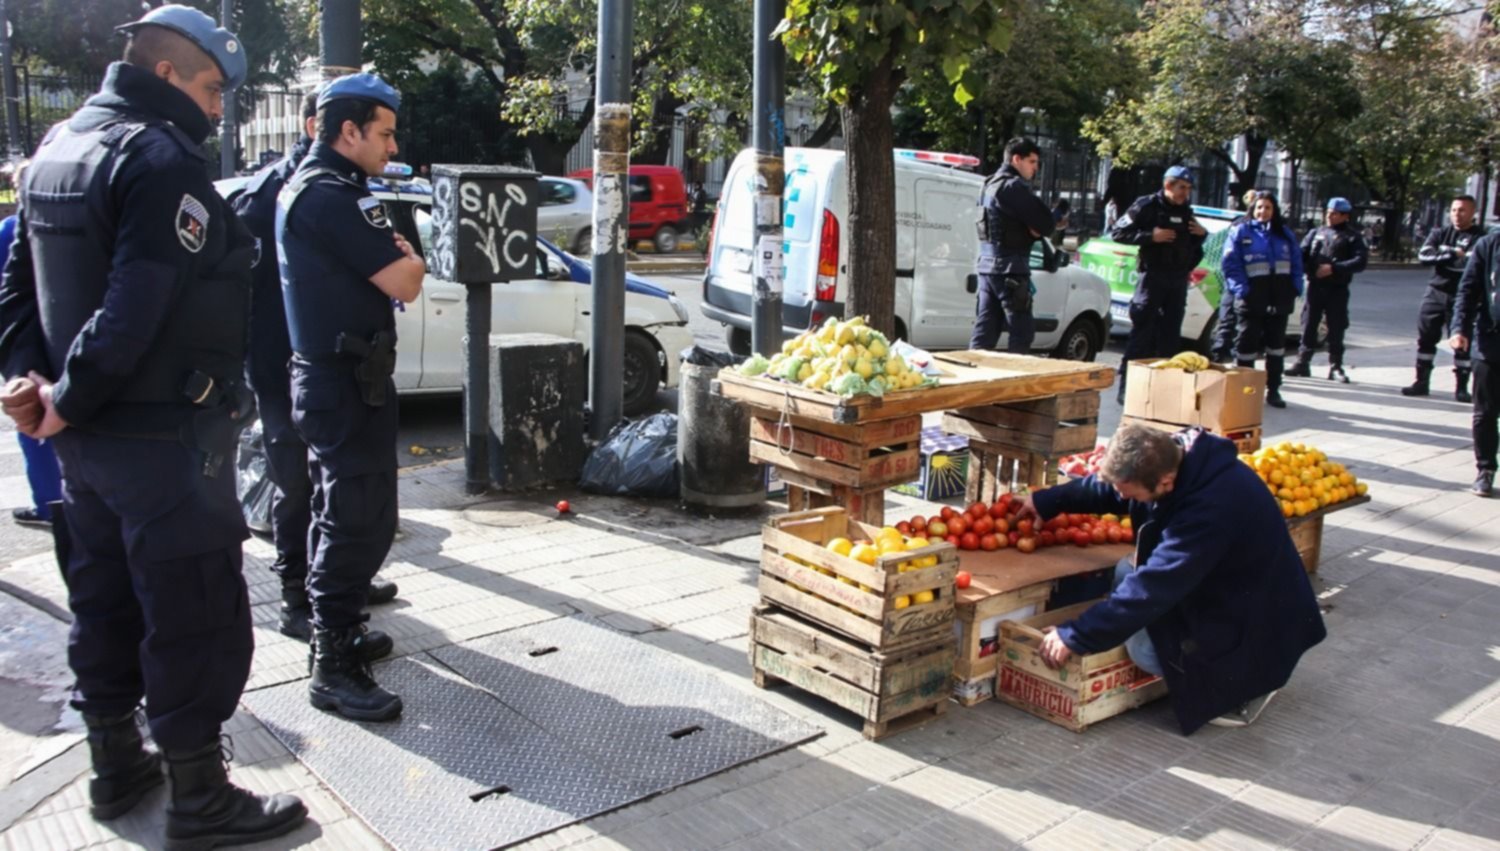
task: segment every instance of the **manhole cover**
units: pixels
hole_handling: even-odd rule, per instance
[[[551,519],[544,508],[533,503],[517,500],[501,500],[473,506],[463,511],[462,516],[467,520],[476,524],[494,527],[516,527],[540,524]]]

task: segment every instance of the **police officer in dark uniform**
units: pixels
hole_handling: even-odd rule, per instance
[[[19,236],[0,291],[0,365],[13,382],[26,375],[39,391],[35,415],[16,418],[23,433],[53,439],[64,475],[64,518],[56,545],[74,616],[68,658],[76,678],[72,703],[85,717],[95,777],[89,787],[92,814],[100,820],[121,816],[162,780],[160,757],[145,750],[132,716],[143,696],[153,738],[165,756],[170,784],[166,847],[205,847],[277,837],[302,823],[307,809],[293,796],[260,797],[228,783],[219,728],[234,712],[248,675],[253,645],[250,607],[241,567],[246,530],[235,493],[233,457],[238,422],[251,406],[242,379],[252,241],[211,186],[203,143],[222,112],[222,92],[243,82],[247,65],[238,39],[197,10],[172,4],[121,28],[131,35],[123,61],[111,65],[101,88],[71,119],[49,131],[22,184]]]
[[[1472,196],[1462,195],[1455,198],[1450,207],[1450,224],[1429,234],[1418,255],[1420,264],[1433,267],[1434,272],[1419,309],[1416,378],[1413,384],[1400,390],[1404,396],[1427,396],[1430,391],[1430,379],[1434,366],[1437,344],[1452,324],[1454,297],[1470,251],[1485,231],[1475,222],[1476,202]],[[1454,350],[1455,400],[1466,403],[1473,401],[1468,387],[1471,367],[1468,350]]]
[[[272,568],[282,581],[282,595],[279,632],[306,642],[312,637],[311,608],[306,588],[312,492],[307,447],[293,426],[287,368],[292,352],[287,326],[275,246],[275,216],[277,197],[311,147],[316,125],[317,91],[305,96],[302,112],[304,134],[285,157],[264,167],[240,190],[230,196],[230,203],[255,240],[250,337],[246,373],[254,393],[262,424],[268,475],[274,487],[271,506],[271,523],[277,558]],[[388,602],[396,597],[396,584],[376,576],[367,593],[368,605]]]
[[[1227,288],[1221,285],[1220,300],[1210,356],[1211,360],[1216,363],[1230,363],[1234,358],[1234,347],[1238,334],[1238,324],[1234,300]],[[1251,189],[1246,191],[1242,197],[1242,206],[1248,212],[1233,219],[1230,224],[1230,228],[1252,219],[1249,211],[1253,209],[1257,190]],[[1222,243],[1215,247],[1205,242],[1205,253],[1216,250],[1222,253]]]
[[[1471,259],[1467,263],[1457,289],[1454,310],[1454,335],[1449,341],[1454,351],[1475,352],[1472,428],[1477,474],[1470,492],[1482,497],[1493,497],[1498,452],[1500,448],[1500,236],[1491,233],[1470,246]]]
[[[421,257],[390,225],[383,206],[366,188],[367,177],[381,174],[396,149],[395,128],[400,94],[376,76],[356,73],[329,82],[318,95],[317,140],[280,195],[275,226],[283,296],[293,356],[290,363],[292,422],[312,453],[313,529],[307,584],[313,622],[311,703],[354,719],[376,721],[395,719],[402,710],[401,700],[375,683],[367,663],[390,649],[390,637],[365,630],[363,609],[370,582],[390,549],[396,526],[396,469],[395,326],[392,299],[408,304],[419,296],[425,267]]]
[[[1039,146],[1030,139],[1019,138],[1010,141],[1005,148],[1006,163],[985,182],[979,201],[982,211],[978,225],[980,249],[975,269],[980,280],[976,318],[971,336],[970,350],[994,349],[1003,331],[1009,330],[1007,350],[1016,353],[1029,353],[1035,334],[1032,306],[1035,289],[1031,279],[1030,256],[1032,244],[1054,228],[1053,214],[1028,185],[1039,167]]]
[[[1131,328],[1120,372],[1119,401],[1124,402],[1128,361],[1137,359],[1167,357],[1180,350],[1181,327],[1185,312],[1189,275],[1202,259],[1206,231],[1195,219],[1189,203],[1193,182],[1191,171],[1183,166],[1173,166],[1166,171],[1160,192],[1138,198],[1116,223],[1109,236],[1116,242],[1138,246],[1137,277],[1135,290],[1130,307]]]
[[[1310,361],[1316,346],[1319,327],[1326,315],[1329,330],[1328,343],[1330,365],[1329,380],[1350,383],[1343,366],[1344,335],[1349,323],[1348,305],[1350,284],[1354,275],[1364,270],[1368,261],[1368,250],[1358,230],[1349,223],[1352,206],[1346,198],[1335,197],[1327,203],[1325,226],[1310,232],[1304,240],[1301,249],[1308,282],[1302,317],[1303,327],[1297,363],[1284,373],[1289,376],[1310,377]]]

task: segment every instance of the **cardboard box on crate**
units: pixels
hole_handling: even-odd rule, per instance
[[[1046,666],[1039,653],[1044,628],[1073,620],[1098,601],[1089,601],[1018,621],[1002,622],[996,689],[998,699],[1075,732],[1083,732],[1088,726],[1156,699],[1168,693],[1164,679],[1146,674],[1133,663],[1123,646],[1101,653],[1073,657],[1056,671]]]
[[[770,517],[763,530],[760,589],[763,602],[786,610],[879,651],[940,641],[951,647],[951,625],[954,619],[954,582],[958,567],[957,549],[945,541],[918,549],[879,555],[872,565],[831,551],[825,545],[839,537],[856,543],[876,541],[879,528],[851,519],[847,511],[837,506]],[[932,601],[916,602],[916,596],[925,590],[933,593]]]
[[[1151,369],[1154,360],[1129,361],[1123,416],[1181,426],[1200,425],[1220,435],[1261,427],[1267,374],[1260,370],[1215,364],[1206,369],[1191,373],[1181,369]]]
[[[917,482],[897,485],[891,489],[899,493],[919,497],[926,500],[941,501],[964,494],[969,460],[968,438],[962,436],[945,434],[940,426],[929,426],[921,430],[919,449],[921,454],[920,476]]]
[[[1204,427],[1210,432],[1230,440],[1235,443],[1238,452],[1244,454],[1253,453],[1261,447],[1262,433],[1262,426],[1242,427],[1224,431]],[[1120,425],[1137,424],[1163,431],[1174,433],[1193,426],[1184,424],[1160,422],[1124,415],[1120,421]]]

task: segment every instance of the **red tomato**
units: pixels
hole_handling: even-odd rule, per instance
[[[1004,518],[1000,518],[994,521],[994,532],[999,535],[1003,536],[1008,534],[1010,531],[1010,524],[1008,520]]]
[[[951,520],[958,512],[950,506],[943,506],[940,511],[941,518],[944,520]]]
[[[1076,526],[1076,528],[1087,533],[1092,533],[1094,527],[1092,523],[1085,522]]]
[[[970,587],[972,579],[971,574],[967,571],[959,571],[955,577],[955,587],[958,589],[966,589]]]
[[[989,507],[982,502],[977,502],[972,504],[966,509],[966,513],[971,517],[975,519],[983,515],[987,515]]]
[[[1072,534],[1072,540],[1075,545],[1081,547],[1087,547],[1091,541],[1091,536],[1087,533],[1080,530],[1074,530]]]
[[[995,524],[994,520],[990,518],[988,514],[983,514],[972,521],[971,531],[981,536],[991,533],[994,530]]]
[[[556,503],[556,509],[559,514],[566,514],[570,512],[570,503],[566,500],[561,500]]]
[[[1070,514],[1070,519],[1071,525],[1076,526],[1089,523],[1091,519],[1091,515],[1078,513]]]
[[[1034,538],[1030,537],[1023,537],[1018,540],[1016,547],[1021,553],[1032,553],[1036,548],[1036,542]]]
[[[1116,526],[1110,526],[1106,531],[1108,542],[1112,544],[1118,544],[1123,540],[1122,533],[1123,530]]]
[[[1006,538],[1011,545],[1017,545],[1020,535],[1015,531],[1011,531],[1007,534]]]
[[[932,538],[943,538],[947,537],[950,531],[947,523],[940,519],[934,517],[927,523],[926,527],[927,537]]]
[[[999,548],[999,540],[995,534],[986,534],[980,537],[979,542],[980,549],[986,551],[993,551]]]
[[[904,536],[911,537],[913,532],[911,525],[908,521],[902,521],[897,523],[895,528]]]
[[[1000,519],[1006,516],[1006,503],[997,500],[989,509],[989,515],[995,519]]]
[[[1055,532],[1050,530],[1045,530],[1038,535],[1040,547],[1050,547],[1056,545],[1057,541]]]
[[[1018,521],[1016,528],[1022,537],[1032,536],[1034,529],[1034,525],[1033,521],[1028,519]]]
[[[969,521],[966,515],[956,515],[948,521],[948,526],[949,532],[953,534],[961,535],[969,530]]]
[[[1019,512],[1022,506],[1022,502],[1018,501],[1011,501],[1007,507],[1007,512],[1012,515],[1013,515]]]
[[[1122,529],[1122,543],[1132,543],[1134,540],[1134,534],[1132,529]]]
[[[1108,541],[1106,530],[1101,526],[1096,526],[1091,533],[1091,539],[1093,544],[1100,545],[1107,543]]]
[[[960,548],[964,550],[975,550],[979,548],[979,536],[972,532],[966,532],[960,536]]]
[[[1011,543],[1007,535],[995,535],[997,549],[1006,549]]]
[[[910,525],[914,532],[920,533],[926,529],[928,525],[928,522],[926,518],[920,515],[916,515],[911,518]]]
[[[954,534],[950,534],[945,537],[946,541],[956,547],[959,547],[961,542],[959,536]]]

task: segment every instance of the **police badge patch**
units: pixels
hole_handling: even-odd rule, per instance
[[[192,253],[199,253],[206,243],[209,218],[209,213],[202,203],[190,194],[185,194],[180,203],[175,220],[176,231],[180,242],[186,250]]]
[[[374,227],[388,230],[389,224],[383,203],[378,199],[371,196],[367,196],[359,199],[358,204],[362,213],[369,224]]]

